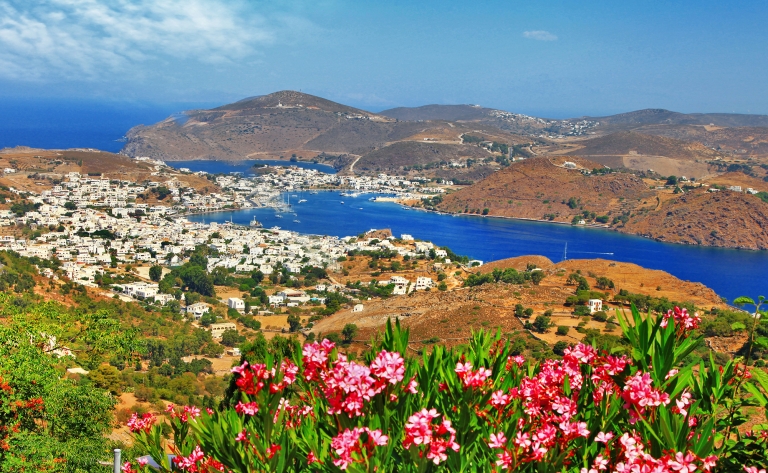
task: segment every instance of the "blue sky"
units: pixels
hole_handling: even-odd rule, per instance
[[[644,108],[664,108],[686,112],[727,112],[768,114],[768,27],[768,3],[727,1],[623,2],[593,1],[365,1],[321,0],[296,2],[237,0],[0,0],[0,100],[81,99],[141,103],[222,103],[284,89],[295,89],[371,110],[436,103],[469,103],[542,116],[559,117],[609,114]]]

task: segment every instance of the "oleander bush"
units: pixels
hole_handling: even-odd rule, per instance
[[[741,430],[749,406],[767,405],[768,376],[735,360],[719,365],[713,358],[695,365],[684,362],[701,340],[692,333],[701,320],[678,307],[662,316],[641,315],[633,306],[630,318],[616,314],[631,348],[620,356],[583,343],[564,349],[562,358],[538,362],[512,355],[509,342],[485,332],[474,333],[468,346],[447,350],[439,345],[419,360],[405,357],[409,331],[389,324],[381,340],[357,360],[343,355],[330,340],[306,344],[293,360],[269,357],[261,364],[244,363],[232,370],[238,390],[227,409],[168,408],[172,437],[163,436],[162,423],[150,415],[134,415],[128,423],[138,447],[150,455],[124,464],[124,471],[254,472],[273,471],[311,472],[350,471],[447,472],[508,471],[597,473],[601,471],[630,472],[757,471],[768,466],[766,425],[754,425],[749,433]]]

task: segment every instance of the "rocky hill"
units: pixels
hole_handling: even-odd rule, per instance
[[[603,175],[586,175],[581,170],[603,167],[598,163],[578,158],[540,157],[517,162],[479,182],[454,193],[445,196],[438,207],[442,211],[458,213],[480,213],[488,208],[488,215],[519,218],[542,219],[560,222],[570,222],[574,216],[585,210],[595,212],[599,215],[619,215],[626,208],[633,208],[638,201],[653,199],[654,194],[641,179],[629,173],[614,173]],[[569,160],[575,162],[581,169],[567,169],[562,164]]]
[[[446,123],[424,123],[398,120],[295,91],[284,91],[247,99],[210,110],[192,110],[150,126],[138,126],[128,131],[126,144],[121,153],[130,156],[147,156],[170,161],[200,159],[240,160],[266,158],[275,159],[286,158],[292,155],[308,159],[323,153],[331,155],[349,154],[360,156],[402,141],[428,141],[461,144],[461,134],[472,130]],[[497,129],[484,130],[508,144],[513,144],[523,140]]]
[[[719,153],[697,142],[683,141],[667,137],[643,134],[632,131],[623,131],[579,142],[568,153],[582,156],[615,169],[624,168],[642,171],[652,170],[663,175],[685,176],[699,178],[709,175],[710,171],[706,161],[720,157]]]
[[[435,207],[439,210],[454,213],[468,213],[572,223],[583,219],[586,224],[602,225],[622,232],[639,235],[667,242],[711,246],[754,249],[768,249],[768,205],[756,196],[727,190],[711,193],[705,187],[692,189],[683,194],[672,194],[672,188],[652,189],[638,177],[628,173],[586,174],[581,171],[600,167],[597,163],[574,157],[540,157],[515,163],[475,184],[445,196]],[[567,169],[561,165],[567,160],[576,163],[582,169]]]
[[[625,224],[619,227],[619,231],[635,234],[667,242],[709,246],[730,247],[758,250],[768,249],[768,204],[755,196],[738,192],[724,191],[712,193],[701,190],[696,190],[665,202],[655,211],[638,213]]]
[[[599,121],[603,126],[624,127],[632,127],[655,124],[680,125],[713,125],[723,127],[768,127],[768,115],[731,114],[723,113],[695,113],[687,114],[661,109],[644,109],[636,111],[601,117],[584,117],[590,120]]]

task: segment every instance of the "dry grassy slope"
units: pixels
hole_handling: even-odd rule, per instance
[[[39,192],[52,186],[52,181],[43,178],[31,179],[27,177],[34,174],[60,179],[70,172],[100,174],[111,179],[129,180],[134,182],[153,181],[164,181],[175,178],[186,187],[192,187],[203,193],[219,192],[220,188],[206,179],[193,175],[185,175],[170,168],[161,175],[153,175],[154,166],[147,163],[133,160],[125,156],[101,151],[59,150],[48,150],[20,147],[0,150],[0,168],[11,167],[17,169],[17,173],[0,176],[0,183],[20,189]]]
[[[580,198],[583,208],[601,214],[621,210],[624,206],[635,207],[639,200],[651,199],[654,195],[640,179],[630,174],[618,173],[601,176],[586,176],[576,170],[565,169],[556,165],[570,159],[589,169],[602,167],[597,163],[577,158],[540,157],[517,162],[477,183],[445,197],[439,209],[450,212],[463,212],[466,207],[471,210],[488,208],[490,215],[523,218],[543,219],[546,214],[556,214],[556,221],[569,222],[581,209],[570,209],[566,203],[571,197]]]
[[[724,151],[739,151],[736,156],[754,157],[764,161],[768,154],[768,127],[737,127],[725,128],[700,125],[646,125],[635,129],[634,131],[645,134],[663,136],[689,142],[698,142],[708,147],[715,148],[719,147]]]
[[[432,163],[458,161],[463,161],[469,158],[481,160],[491,156],[489,152],[475,145],[445,144],[413,141],[415,142],[399,142],[363,155],[356,164],[354,169],[356,173],[373,172],[394,172],[401,171],[404,166],[425,165]]]
[[[715,184],[727,186],[737,185],[742,187],[742,191],[748,188],[752,188],[758,191],[763,191],[768,192],[768,181],[749,176],[741,172],[730,172],[724,174],[712,177],[705,180],[704,182],[710,184]],[[759,167],[756,171],[760,171]]]
[[[709,193],[702,190],[697,190],[667,201],[657,211],[638,214],[619,230],[626,233],[636,234],[666,242],[712,246],[768,250],[768,205],[755,196],[727,191]]]
[[[597,276],[604,276],[613,280],[616,286],[614,293],[621,289],[657,297],[666,297],[670,300],[693,303],[705,309],[712,307],[726,308],[719,297],[710,289],[700,284],[680,280],[663,271],[649,270],[633,264],[601,260],[570,260],[556,264],[541,256],[525,256],[490,263],[476,270],[485,273],[509,267],[524,269],[528,263],[536,264],[548,274],[539,286],[498,284],[491,284],[445,292],[433,291],[415,293],[409,296],[399,296],[384,300],[364,302],[364,312],[355,313],[345,310],[319,321],[313,329],[317,333],[339,332],[347,323],[354,323],[361,329],[357,339],[367,339],[375,332],[382,329],[388,319],[399,317],[402,324],[411,329],[412,346],[416,348],[424,346],[418,342],[438,337],[446,345],[465,343],[472,330],[500,328],[505,333],[522,329],[522,323],[513,315],[516,303],[534,309],[534,317],[552,309],[555,324],[575,327],[580,320],[571,316],[572,309],[563,305],[567,297],[574,294],[574,287],[565,284],[569,273],[580,270],[594,288]],[[551,343],[564,339],[552,332],[540,337]],[[566,341],[577,342],[579,334],[572,330]],[[602,325],[589,328],[604,329]]]
[[[632,127],[653,124],[684,125],[707,125],[711,123],[717,126],[730,127],[768,127],[768,115],[729,114],[725,113],[696,113],[688,114],[661,109],[645,109],[604,117],[592,117],[591,119],[599,121],[604,127]]]

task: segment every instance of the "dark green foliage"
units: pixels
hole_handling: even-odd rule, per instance
[[[161,280],[162,274],[162,267],[158,265],[154,265],[150,267],[149,272],[149,278],[153,281],[158,282]]]
[[[358,327],[354,324],[348,323],[350,324],[346,324],[342,330],[342,334],[343,338],[346,343],[350,343],[354,338],[358,331]]]

